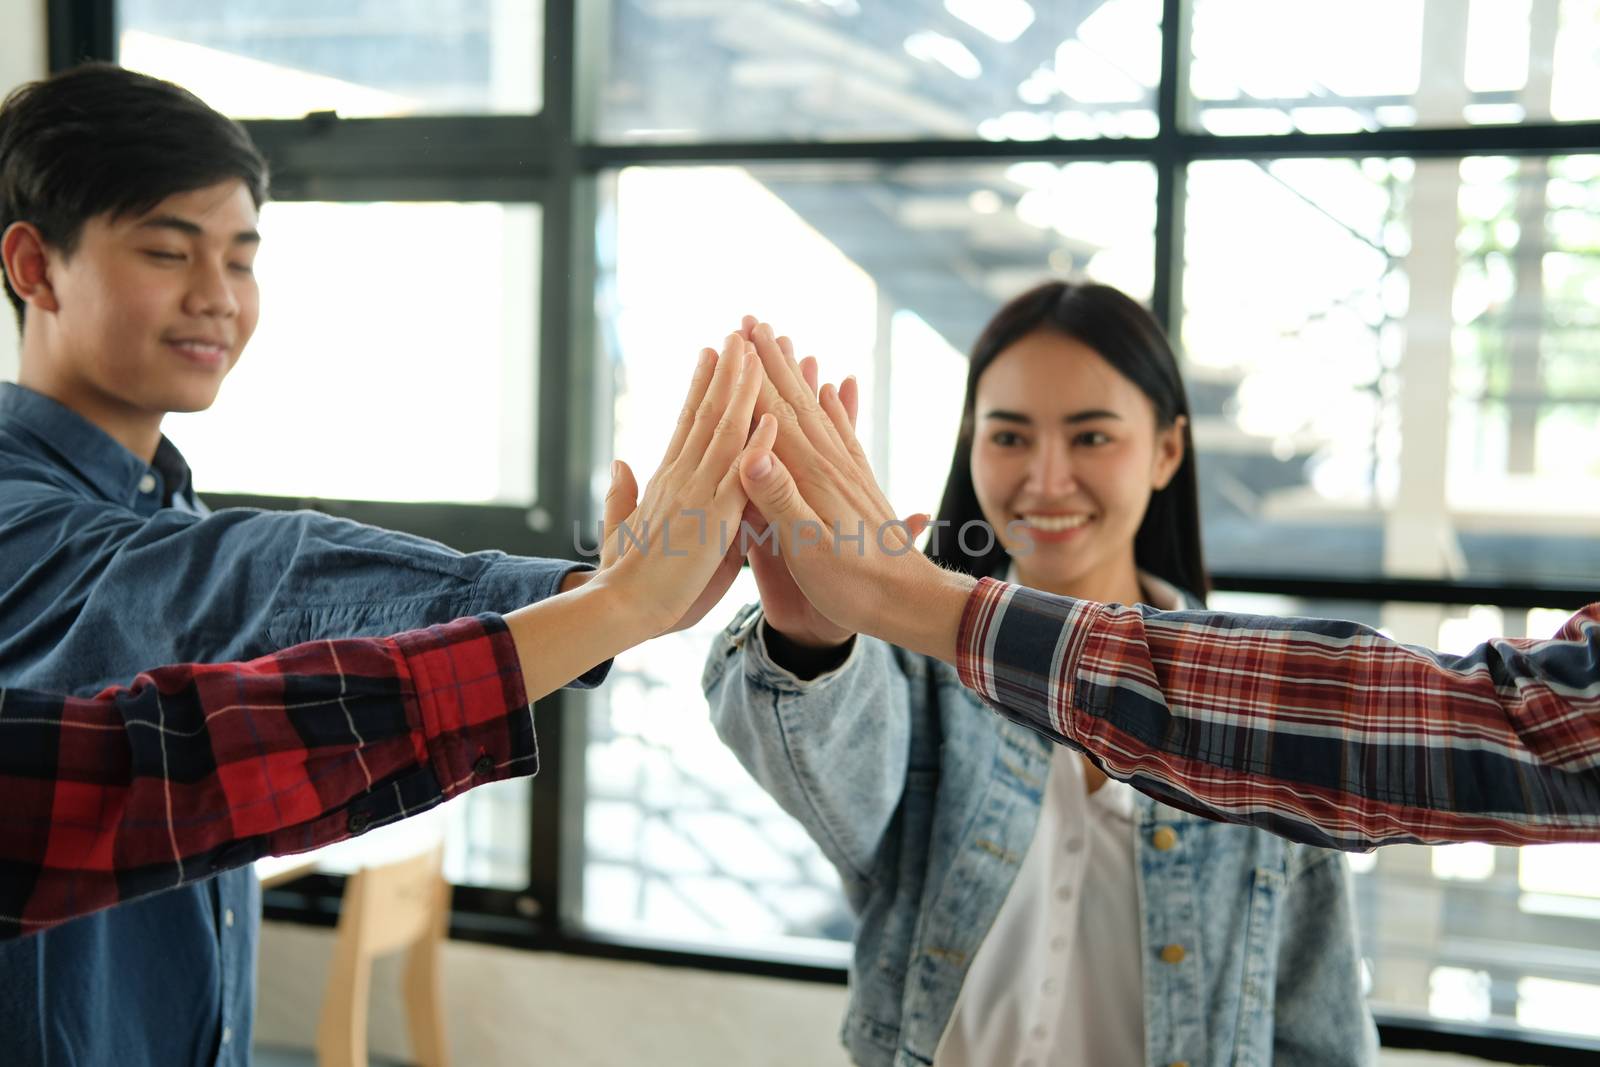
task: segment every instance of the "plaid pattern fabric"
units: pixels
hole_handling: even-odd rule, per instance
[[[1583,608],[1549,641],[1498,639],[1457,657],[1399,644],[1360,624],[1101,605],[1071,600],[984,578],[973,591],[960,626],[957,667],[963,681],[1005,716],[1087,753],[1110,774],[1169,804],[1218,819],[1255,825],[1309,844],[1353,850],[1389,843],[1479,841],[1510,845],[1600,840],[1600,603]]]
[[[0,938],[16,937],[143,895],[184,885],[268,855],[312,850],[423,810],[481,783],[536,772],[537,744],[514,645],[499,616],[484,615],[387,638],[311,642],[246,663],[168,666],[142,674],[130,685],[83,699],[0,689],[0,925]]]

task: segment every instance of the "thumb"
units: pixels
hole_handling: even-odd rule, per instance
[[[739,474],[741,483],[749,500],[765,516],[769,523],[778,526],[780,541],[786,541],[785,532],[794,530],[801,521],[816,521],[815,514],[800,494],[791,475],[779,459],[768,450],[752,450],[741,459]]]
[[[612,478],[603,505],[601,558],[601,569],[614,562],[620,551],[619,539],[614,532],[636,511],[638,493],[637,482],[628,464],[620,459],[612,463]]]

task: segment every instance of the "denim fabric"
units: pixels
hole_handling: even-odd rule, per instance
[[[867,1067],[930,1065],[973,957],[999,911],[1035,832],[1051,754],[1049,741],[990,712],[945,664],[860,636],[843,666],[806,682],[772,662],[761,634],[758,605],[743,610],[711,648],[703,679],[714,726],[749,771],[812,836],[838,871],[858,923],[842,1039],[856,1062]],[[1159,1065],[1370,1064],[1376,1061],[1376,1033],[1364,1000],[1347,870],[1341,855],[1289,843],[1261,831],[1204,820],[1140,796],[1136,852],[1141,906],[1146,1064]],[[1182,963],[1162,963],[1159,950],[1170,943],[1185,946]],[[1152,842],[1157,829],[1174,830],[1177,842],[1163,851]]]
[[[504,612],[551,595],[575,564],[486,553],[463,555],[431,542],[309,512],[225,511],[209,516],[194,495],[184,458],[165,440],[148,466],[90,423],[48,398],[15,385],[0,383],[0,685],[84,694],[127,682],[142,670],[165,663],[246,659],[310,639],[387,634],[487,611]],[[253,1006],[258,889],[247,868],[98,913],[0,946],[0,1061],[10,1067],[174,1067],[247,1063]],[[604,677],[604,665],[579,681],[587,686]]]

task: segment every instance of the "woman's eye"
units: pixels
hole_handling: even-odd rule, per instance
[[[1099,431],[1088,431],[1079,435],[1076,439],[1076,443],[1092,447],[1103,445],[1110,441],[1109,436],[1103,432]]]
[[[1021,436],[1011,431],[1003,430],[994,434],[991,439],[994,444],[1003,447],[1010,447],[1022,442]]]
[[[145,250],[146,255],[153,259],[165,261],[180,261],[183,257],[181,253],[164,250],[153,249]]]

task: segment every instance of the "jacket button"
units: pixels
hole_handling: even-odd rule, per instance
[[[1176,845],[1178,838],[1177,833],[1171,827],[1161,826],[1154,831],[1151,838],[1151,842],[1154,848],[1160,851],[1168,851]]]
[[[355,811],[350,813],[347,824],[348,829],[351,834],[360,834],[369,826],[371,819],[370,815],[363,811]]]
[[[1170,944],[1162,948],[1159,956],[1164,963],[1176,965],[1183,962],[1186,957],[1186,953],[1183,947],[1177,944]]]
[[[481,778],[489,778],[493,773],[495,769],[495,763],[492,757],[488,755],[483,755],[478,758],[475,763],[473,769],[475,774]]]

